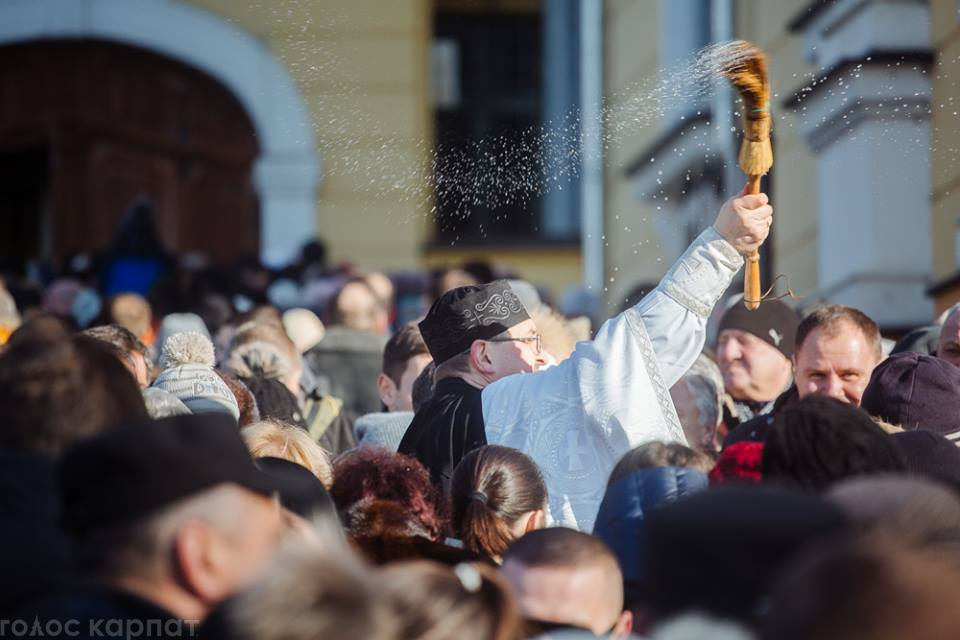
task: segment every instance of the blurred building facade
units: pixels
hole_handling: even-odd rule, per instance
[[[857,305],[892,329],[925,322],[934,311],[960,298],[960,175],[956,80],[960,43],[960,17],[955,0],[818,0],[803,3],[754,0],[81,0],[8,0],[0,5],[0,115],[0,198],[4,202],[5,254],[26,258],[71,252],[106,243],[129,202],[147,196],[157,208],[162,239],[174,250],[203,249],[224,259],[257,247],[269,262],[282,263],[315,234],[326,240],[332,261],[350,261],[364,268],[407,269],[480,259],[515,271],[557,293],[586,279],[613,312],[642,284],[654,282],[743,181],[734,164],[739,141],[734,99],[726,88],[658,103],[650,95],[707,43],[743,37],[768,52],[773,95],[775,168],[765,185],[778,207],[773,236],[764,251],[765,284],[781,272],[806,301],[825,299]],[[539,139],[548,186],[499,208],[426,190],[424,176],[451,154],[483,155],[484,147],[457,147],[466,140],[509,140],[514,133],[561,130],[579,113],[587,144],[604,150],[603,161],[562,136]]]
[[[4,247],[12,261],[66,257],[107,245],[130,203],[147,198],[155,207],[161,239],[171,251],[202,250],[223,261],[259,250],[266,261],[279,264],[295,256],[302,243],[318,234],[327,242],[332,262],[349,261],[363,268],[409,269],[481,259],[520,272],[557,290],[580,280],[578,210],[568,205],[559,218],[544,219],[542,201],[530,198],[508,211],[473,210],[460,221],[449,217],[423,179],[448,141],[497,137],[501,131],[538,128],[545,109],[569,111],[564,88],[543,99],[544,40],[557,52],[564,43],[544,36],[544,15],[539,0],[395,0],[11,0],[0,5],[0,42],[6,63],[0,100],[0,163],[8,172],[0,187],[9,230]],[[576,24],[567,22],[559,36],[577,38]]]

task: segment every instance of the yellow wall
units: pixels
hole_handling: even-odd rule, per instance
[[[540,11],[542,7],[542,0],[484,0],[480,2],[476,0],[435,0],[434,4],[437,12],[470,13],[531,13]]]
[[[608,310],[619,308],[623,300],[638,283],[658,279],[668,267],[663,254],[652,238],[656,237],[652,224],[655,208],[637,198],[625,169],[648,147],[661,132],[657,126],[642,127],[624,126],[615,119],[608,127],[607,132],[618,132],[611,138],[605,166],[605,257],[604,298],[608,304]],[[605,5],[605,70],[604,87],[607,106],[615,115],[632,96],[655,77],[659,68],[657,58],[658,17],[656,0],[606,0]]]
[[[422,191],[423,180],[415,173],[429,162],[433,121],[428,101],[428,52],[431,34],[432,4],[427,0],[189,0],[259,38],[285,64],[304,97],[311,114],[323,171],[317,210],[319,234],[327,241],[333,261],[349,260],[363,268],[410,268],[419,265],[421,247],[429,231],[430,196]]]
[[[430,158],[432,123],[427,73],[432,11],[535,11],[543,8],[540,0],[328,0],[185,0],[218,15],[264,42],[289,69],[311,112],[324,169],[317,211],[320,234],[328,241],[333,260],[350,260],[364,268],[404,268],[451,263],[476,255],[508,266],[558,292],[581,280],[579,251],[546,249],[434,250],[422,254],[431,233],[429,193],[424,193],[421,171]],[[798,137],[796,116],[782,109],[782,100],[803,83],[810,68],[804,61],[801,37],[787,32],[787,23],[805,3],[735,0],[735,36],[754,41],[769,54],[775,125],[774,203],[776,210],[773,236],[774,272],[788,274],[793,289],[803,294],[817,287],[816,164],[804,141]],[[957,272],[955,241],[960,204],[960,165],[955,158],[960,145],[960,65],[960,28],[955,0],[931,0],[932,35],[939,59],[933,75],[932,160],[933,259],[935,280]],[[638,200],[625,170],[662,131],[661,124],[625,128],[610,142],[605,171],[605,296],[612,308],[639,282],[659,278],[670,264],[657,245],[652,224],[657,209]],[[608,105],[614,112],[634,86],[657,77],[658,0],[605,0],[605,91]]]
[[[468,0],[252,0],[188,0],[261,39],[288,69],[303,95],[312,116],[323,173],[317,208],[319,234],[328,242],[332,261],[348,260],[364,269],[402,269],[460,263],[465,259],[480,258],[519,272],[531,281],[547,286],[556,295],[582,279],[579,249],[456,249],[424,249],[431,237],[431,194],[423,188],[429,184],[423,173],[431,158],[433,115],[429,101],[428,56],[432,33],[432,11],[507,11],[528,12],[541,10],[541,0],[502,0],[480,3]]]
[[[468,261],[479,260],[489,263],[495,268],[516,272],[524,279],[547,288],[557,302],[568,287],[582,281],[582,263],[579,247],[545,247],[494,248],[479,250],[452,248],[437,248],[427,251],[424,258],[425,265],[430,268],[460,265]]]

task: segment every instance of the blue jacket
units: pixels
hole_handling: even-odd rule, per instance
[[[618,558],[626,583],[636,583],[643,577],[644,521],[646,516],[653,509],[662,504],[709,487],[707,475],[694,469],[673,467],[662,467],[637,470],[608,487],[598,513],[593,534],[605,541]]]

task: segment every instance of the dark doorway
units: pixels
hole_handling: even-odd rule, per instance
[[[48,148],[41,147],[0,152],[0,251],[0,270],[18,270],[29,262],[39,260],[44,252],[44,224],[48,202],[48,194],[50,153]]]

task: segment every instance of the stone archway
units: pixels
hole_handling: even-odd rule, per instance
[[[253,169],[253,185],[260,204],[260,253],[267,262],[278,263],[293,256],[298,247],[315,234],[315,207],[320,168],[308,112],[290,76],[269,50],[248,34],[203,11],[172,0],[6,0],[0,4],[0,46],[33,41],[91,39],[128,45],[166,56],[206,73],[227,88],[248,113],[260,148]]]

